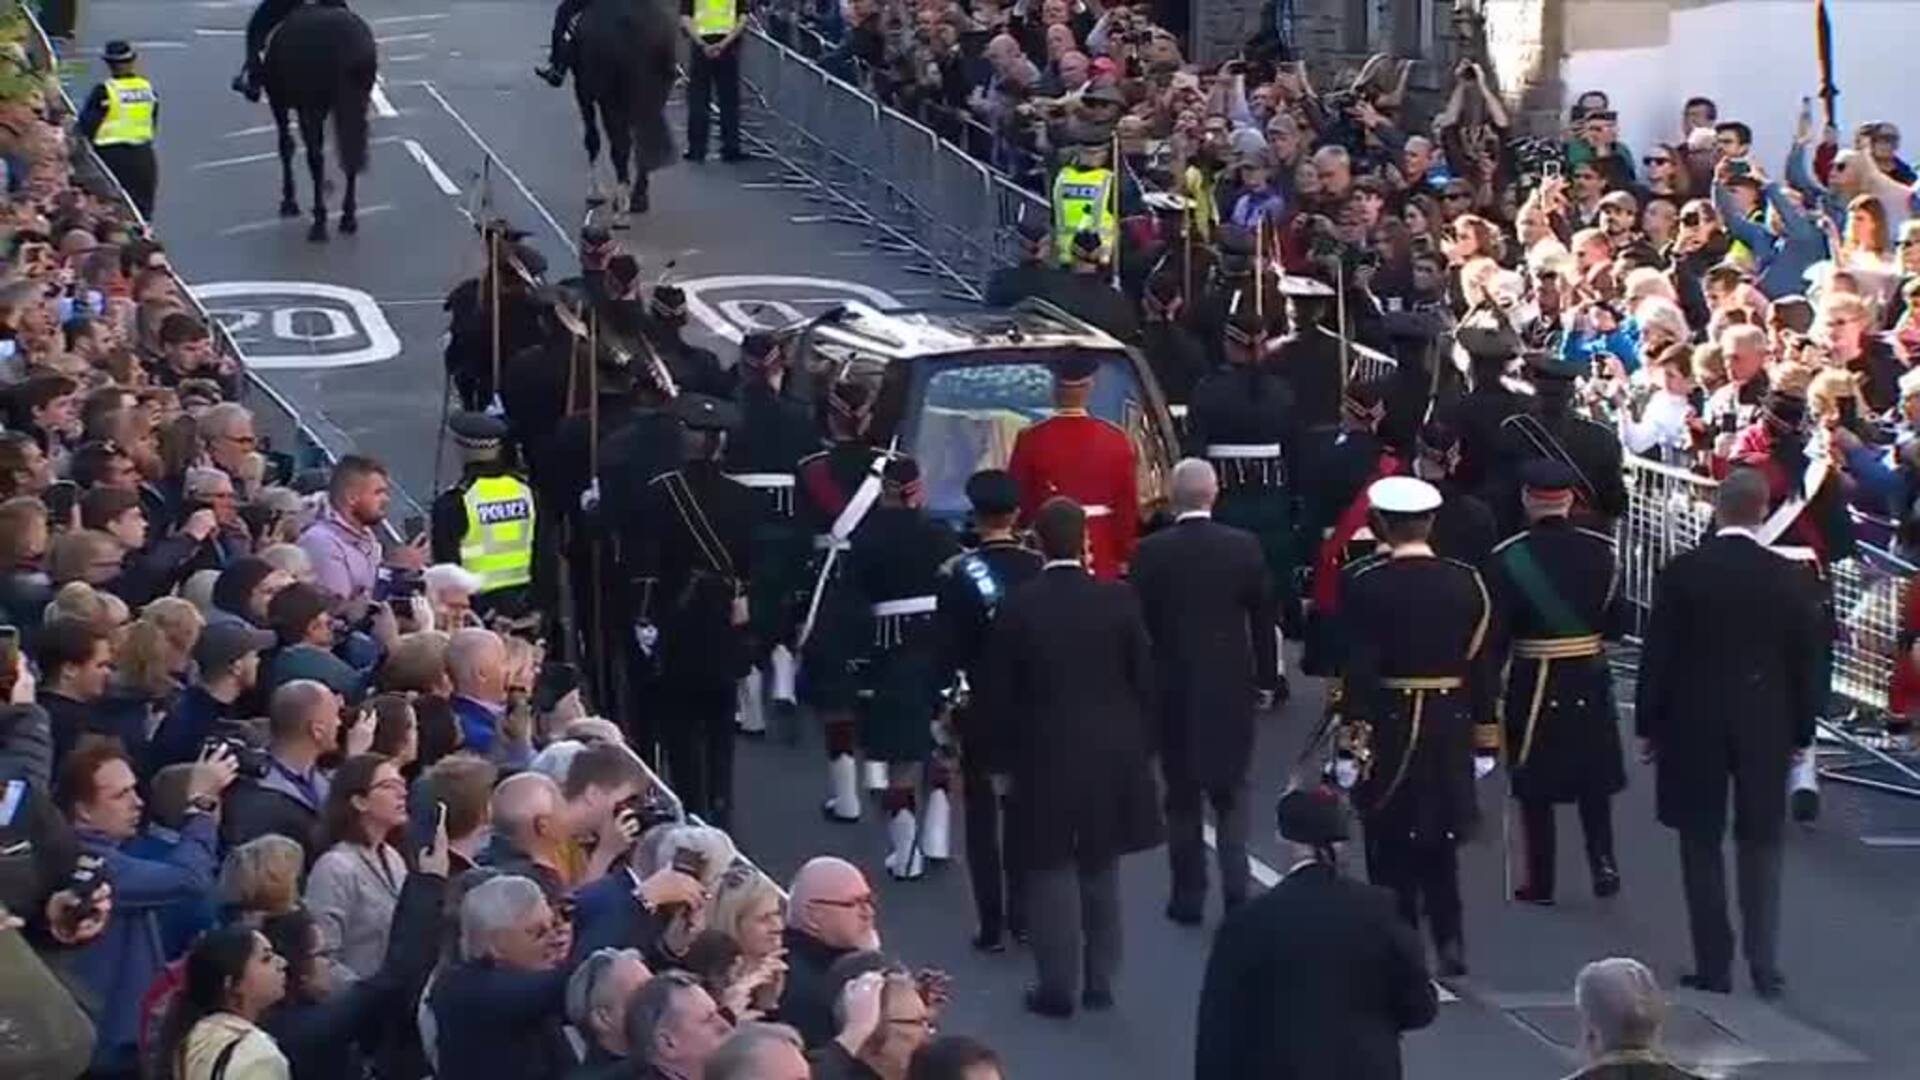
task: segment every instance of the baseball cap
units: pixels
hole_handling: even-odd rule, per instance
[[[207,625],[202,631],[193,649],[193,659],[204,678],[229,666],[249,653],[256,653],[271,647],[276,643],[275,635],[240,622],[221,621]]]

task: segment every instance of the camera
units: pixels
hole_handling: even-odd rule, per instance
[[[643,834],[657,825],[679,823],[682,819],[680,807],[657,786],[650,786],[647,791],[622,800],[616,807],[616,814],[630,814],[636,819]]]
[[[101,894],[108,884],[104,871],[104,860],[97,856],[86,854],[77,855],[75,866],[61,890],[78,898],[79,904],[63,919],[69,927],[74,927],[98,915],[102,906]]]
[[[219,736],[210,736],[203,741],[201,752],[203,757],[222,749],[235,758],[238,767],[237,772],[239,776],[257,780],[265,777],[270,769],[270,760],[266,751],[255,748],[238,739]]]
[[[678,848],[674,854],[670,863],[673,869],[699,881],[704,881],[709,861],[706,853],[694,848]]]

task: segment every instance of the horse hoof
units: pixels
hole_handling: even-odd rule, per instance
[[[280,204],[279,211],[280,216],[284,218],[292,218],[300,216],[302,212],[301,208],[298,203],[292,200],[285,200]]]
[[[308,241],[314,243],[323,243],[328,241],[329,237],[328,228],[324,222],[314,222],[310,228],[307,235]]]
[[[344,235],[356,234],[358,230],[357,218],[351,215],[342,214],[338,223],[338,231]]]
[[[624,230],[628,229],[630,224],[628,214],[624,211],[619,211],[614,216],[612,224],[612,228],[616,230]]]

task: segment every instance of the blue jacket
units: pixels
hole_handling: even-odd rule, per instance
[[[155,731],[149,746],[148,769],[150,774],[169,765],[190,762],[196,759],[205,740],[221,729],[234,712],[234,705],[217,700],[201,685],[196,684],[189,687],[181,694]]]
[[[213,891],[208,891],[191,898],[178,901],[157,911],[164,954],[169,957],[181,955],[200,933],[213,927],[218,921],[218,906]],[[125,845],[121,850],[132,859],[163,863],[171,862],[173,854],[183,841],[178,831],[151,823],[143,832]]]
[[[1783,231],[1777,235],[1763,223],[1740,216],[1727,188],[1717,183],[1712,186],[1713,201],[1731,236],[1754,254],[1758,288],[1769,298],[1800,294],[1806,292],[1805,274],[1810,267],[1828,257],[1826,235],[1812,218],[1792,205],[1785,197],[1785,189],[1776,181],[1767,184],[1763,190],[1764,199],[1779,217]]]
[[[1617,324],[1614,330],[1605,334],[1579,329],[1570,329],[1563,336],[1561,347],[1562,360],[1581,364],[1583,371],[1590,368],[1595,358],[1602,354],[1611,354],[1618,358],[1629,375],[1640,367],[1640,332],[1636,321],[1629,317]]]
[[[93,1015],[97,1033],[93,1067],[99,1071],[131,1067],[135,1063],[139,1000],[170,958],[164,945],[161,915],[173,905],[205,898],[213,888],[218,864],[214,816],[193,813],[182,826],[179,843],[161,861],[138,858],[96,831],[75,829],[82,850],[104,860],[104,875],[112,890],[113,912],[103,932],[94,942],[67,955],[68,972],[95,998]]]
[[[462,748],[505,766],[524,767],[530,762],[530,747],[513,747],[499,736],[499,727],[501,716],[485,703],[463,696],[456,696],[450,699],[455,717],[461,728],[463,744]]]

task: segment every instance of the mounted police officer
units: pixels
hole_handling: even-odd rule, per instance
[[[1513,795],[1520,804],[1527,880],[1513,895],[1524,903],[1552,904],[1555,885],[1555,805],[1570,801],[1579,807],[1594,895],[1605,898],[1619,891],[1620,879],[1614,855],[1610,800],[1626,783],[1609,668],[1602,641],[1615,584],[1615,543],[1611,536],[1575,526],[1569,518],[1578,478],[1570,467],[1552,459],[1534,459],[1521,466],[1522,503],[1530,528],[1499,544],[1486,566],[1487,579],[1510,650],[1505,701],[1505,745]]]
[[[1024,941],[1025,923],[1017,831],[1005,829],[1010,749],[994,740],[996,725],[980,714],[980,704],[992,697],[980,686],[987,635],[1000,603],[1013,589],[1039,575],[1044,561],[1039,553],[1022,544],[1014,532],[1019,510],[1019,491],[1010,475],[998,469],[978,472],[966,482],[976,546],[943,564],[937,602],[944,681],[950,687],[968,684],[968,692],[957,698],[951,721],[959,743],[965,816],[966,857],[979,927],[973,947],[985,952],[1003,951],[1005,933]]]
[[[517,617],[527,610],[534,569],[535,539],[538,521],[533,490],[525,478],[508,464],[505,453],[506,423],[484,413],[458,412],[447,423],[462,460],[461,480],[434,498],[430,516],[432,557],[435,563],[457,563],[482,580],[475,607],[483,614],[499,613]]]
[[[815,559],[808,572],[809,599],[802,627],[799,697],[822,721],[828,764],[828,798],[822,810],[829,821],[856,822],[860,816],[859,773],[855,758],[857,744],[858,666],[871,626],[846,582],[843,555],[879,497],[884,452],[865,441],[874,395],[867,384],[847,380],[832,386],[825,403],[829,448],[801,460],[797,471],[796,517],[803,530],[813,536]]]
[[[1221,523],[1246,530],[1258,537],[1270,577],[1283,596],[1291,597],[1296,563],[1293,495],[1289,485],[1288,467],[1296,438],[1294,397],[1284,382],[1259,366],[1265,347],[1264,320],[1244,304],[1228,317],[1224,346],[1229,365],[1203,378],[1195,390],[1188,418],[1188,452],[1211,463],[1219,476],[1220,494],[1212,516]],[[1275,696],[1284,701],[1289,691],[1282,666]]]
[[[261,64],[272,33],[286,17],[309,0],[261,0],[250,17],[245,32],[246,54],[241,71],[232,82],[232,88],[250,101],[258,101],[262,90]],[[318,6],[346,7],[345,0],[310,0]]]
[[[762,511],[760,495],[724,476],[719,465],[728,432],[739,426],[738,411],[729,403],[700,395],[682,394],[672,405],[685,428],[686,462],[679,468],[653,478],[642,497],[637,531],[621,539],[634,550],[633,563],[643,595],[635,613],[637,625],[656,629],[666,713],[660,732],[670,780],[687,809],[720,828],[729,828],[732,803],[734,712],[738,680],[748,668],[749,602],[746,589],[752,575],[751,536]]]
[[[794,598],[803,585],[810,538],[796,521],[796,473],[800,463],[819,443],[805,404],[783,393],[788,375],[785,348],[772,334],[758,331],[745,335],[734,372],[738,377],[735,399],[742,421],[739,431],[729,438],[724,463],[730,478],[761,493],[767,504],[754,538],[755,574],[750,586],[756,665],[743,682],[741,728],[751,734],[766,730],[763,703],[768,696],[789,722],[796,703],[796,660],[793,652]],[[771,675],[771,685],[763,695],[763,676]]]
[[[151,219],[158,180],[157,159],[153,148],[159,103],[151,82],[136,69],[137,54],[132,45],[122,39],[107,42],[102,55],[110,76],[94,87],[80,110],[77,126],[80,134],[92,143],[101,160],[127,194],[143,218]]]
[[[1430,484],[1407,477],[1388,477],[1369,486],[1374,529],[1389,552],[1352,573],[1340,601],[1345,643],[1341,683],[1329,707],[1337,711],[1335,779],[1348,787],[1364,823],[1368,879],[1396,892],[1402,917],[1417,928],[1424,914],[1442,976],[1466,973],[1456,848],[1479,824],[1474,780],[1493,767],[1498,738],[1493,705],[1497,675],[1488,635],[1494,610],[1484,581],[1472,567],[1436,555],[1427,541],[1442,497]]]
[[[923,872],[923,858],[943,861],[949,857],[950,808],[945,771],[935,760],[931,731],[943,690],[935,629],[940,569],[959,549],[947,526],[927,516],[923,510],[924,490],[917,461],[895,456],[885,464],[880,500],[853,540],[848,559],[851,583],[870,614],[870,633],[863,681],[868,694],[861,726],[861,745],[869,760],[888,764],[888,784],[880,799],[889,832],[890,853],[884,864],[895,879],[916,879]],[[929,796],[919,818],[916,794],[924,778]]]

